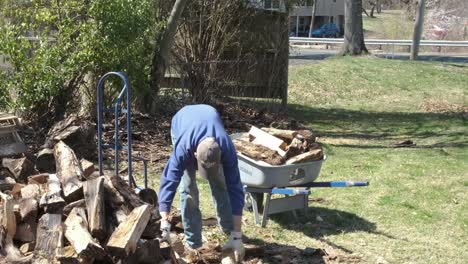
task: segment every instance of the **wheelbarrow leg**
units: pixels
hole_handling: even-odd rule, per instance
[[[253,194],[249,192],[248,194],[251,200],[253,213],[254,215],[254,220],[255,224],[260,224],[259,215],[259,213],[257,201]]]
[[[270,207],[270,203],[272,194],[271,193],[267,193],[265,204],[263,212],[262,227],[266,227],[268,220],[268,216]]]

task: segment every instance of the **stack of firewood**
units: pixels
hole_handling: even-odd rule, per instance
[[[255,160],[265,162],[271,165],[293,164],[315,160],[319,160],[323,159],[323,151],[321,145],[316,142],[316,137],[311,130],[285,130],[265,127],[260,129],[252,125],[250,132],[242,134],[242,137],[233,140],[236,150],[240,153]]]
[[[70,122],[58,131],[52,131],[54,135],[37,155],[23,154],[7,157],[0,157],[0,263],[163,263],[167,260],[171,264],[172,250],[169,245],[161,245],[157,239],[159,232],[159,214],[156,207],[143,202],[122,177],[109,174],[101,175],[95,171],[93,163],[83,159],[78,159],[74,150],[66,142],[69,136],[77,136],[86,132],[87,128],[82,126],[75,126]],[[86,143],[95,146],[92,141]]]

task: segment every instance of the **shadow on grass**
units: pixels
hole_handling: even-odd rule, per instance
[[[377,230],[376,224],[371,222],[352,213],[338,210],[321,207],[309,207],[307,210],[307,215],[298,213],[300,210],[295,211],[298,215],[298,219],[293,218],[292,212],[288,212],[272,215],[268,218],[275,221],[285,229],[301,232],[305,235],[323,242],[335,248],[337,248],[347,253],[354,253],[348,249],[333,243],[325,238],[331,235],[336,235],[345,233],[360,232],[364,232],[381,236],[391,239],[397,239],[397,238]]]
[[[429,139],[439,141],[434,143],[426,144],[417,144],[414,148],[463,148],[468,146],[468,142],[466,138],[468,130],[452,129],[450,128],[464,127],[468,127],[468,120],[464,117],[463,113],[415,113],[393,112],[379,112],[359,111],[336,108],[317,108],[298,105],[290,105],[289,110],[290,115],[299,120],[302,120],[310,124],[311,128],[320,136],[325,136],[328,138],[338,138],[389,141],[397,142],[403,138],[420,141]],[[360,148],[380,148],[393,147],[393,145],[373,144],[360,145],[344,143],[336,145]]]

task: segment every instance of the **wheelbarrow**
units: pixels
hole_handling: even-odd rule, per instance
[[[334,187],[359,187],[368,186],[369,182],[341,181],[315,182],[320,173],[322,164],[327,158],[326,156],[320,160],[310,161],[296,164],[282,165],[271,165],[254,160],[238,152],[238,164],[241,180],[244,186],[246,210],[253,211],[255,224],[260,224],[260,213],[262,213],[262,219],[261,226],[266,227],[268,220],[268,216],[273,214],[290,211],[297,220],[298,218],[295,210],[302,209],[306,215],[311,188]],[[233,139],[239,138],[243,135],[239,133],[229,136]],[[279,195],[284,195],[284,197],[272,199],[274,194]],[[266,193],[266,199],[263,198]]]
[[[156,192],[152,189],[148,187],[147,164],[147,160],[140,157],[132,156],[132,138],[131,115],[131,88],[126,74],[122,72],[109,72],[102,76],[98,82],[97,91],[97,122],[98,144],[98,155],[99,171],[100,175],[103,175],[103,150],[109,148],[114,149],[114,162],[115,176],[119,177],[119,152],[123,151],[127,153],[127,161],[128,183],[135,191],[144,202],[157,206],[158,201]],[[104,83],[110,76],[117,76],[123,81],[124,85],[119,94],[113,103],[113,107],[104,107],[103,95]],[[113,113],[115,122],[114,140],[114,144],[104,144],[103,139],[103,113],[105,112]],[[133,176],[132,164],[133,160],[143,161],[144,188],[138,187]],[[119,142],[119,114],[125,114],[126,120],[127,144],[122,146]],[[125,105],[125,108],[121,105]]]

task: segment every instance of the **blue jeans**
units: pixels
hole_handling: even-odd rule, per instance
[[[180,198],[180,207],[186,242],[190,247],[195,248],[202,246],[202,218],[199,206],[199,191],[196,182],[196,173],[194,168],[185,170],[179,186]],[[224,175],[221,166],[220,171],[215,177],[207,179],[210,187],[213,201],[217,214],[218,223],[224,232],[232,231],[233,227],[231,206],[229,197],[226,186]],[[173,143],[176,141],[172,138]]]

